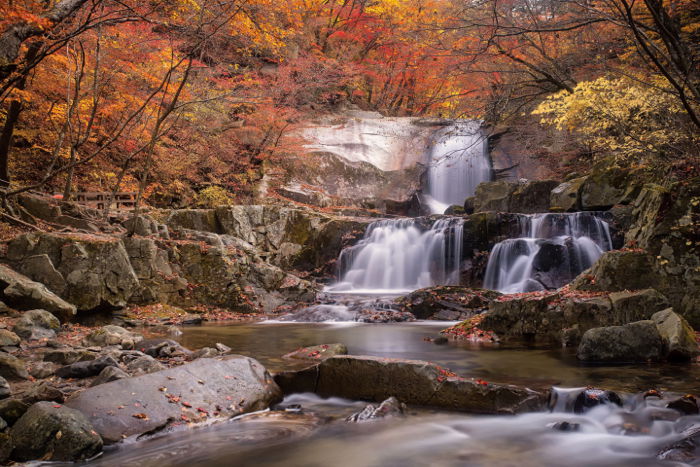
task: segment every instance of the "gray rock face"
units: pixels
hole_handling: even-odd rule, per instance
[[[110,356],[102,356],[102,357],[89,361],[77,362],[60,368],[55,371],[56,375],[62,378],[84,378],[98,375],[104,368],[111,366],[118,366],[118,362]]]
[[[654,321],[650,320],[644,320],[631,323],[621,326],[614,326],[590,329],[584,333],[576,354],[580,360],[589,361],[614,362],[634,362],[659,361],[664,358],[666,353],[664,341],[661,336]]]
[[[109,366],[104,368],[94,380],[91,384],[91,386],[96,386],[110,382],[122,379],[129,378],[130,376],[129,374],[117,367],[113,366]]]
[[[579,178],[564,182],[552,189],[550,196],[550,210],[557,212],[563,212],[576,211],[580,210],[580,189],[585,181],[585,177]]]
[[[152,357],[147,355],[144,355],[139,357],[128,363],[127,367],[127,371],[131,374],[136,376],[151,373],[157,372],[165,369],[166,367]]]
[[[581,273],[571,284],[571,288],[576,290],[599,291],[613,291],[636,290],[660,287],[659,277],[654,271],[652,258],[646,253],[642,251],[626,250],[606,251],[591,268]]]
[[[134,349],[139,342],[143,340],[142,336],[136,333],[133,333],[119,326],[111,325],[107,325],[93,331],[84,338],[83,344],[87,346],[97,346],[101,347],[113,345],[118,345],[125,349]]]
[[[550,207],[550,192],[560,184],[556,181],[548,180],[538,181],[515,182],[507,181],[484,182],[477,187],[474,202],[474,208],[476,212],[495,211],[500,212],[529,213],[548,212]]]
[[[305,370],[277,374],[275,379],[286,393],[303,392],[314,392],[324,397],[334,396],[380,402],[392,396],[408,404],[436,407],[473,413],[488,414],[518,413],[540,410],[544,407],[547,395],[521,387],[487,383],[458,377],[432,363],[413,360],[390,359],[367,356],[335,356]]]
[[[360,412],[353,414],[346,419],[345,421],[359,423],[380,419],[401,416],[404,414],[405,405],[394,397],[390,397],[378,406],[368,405]]]
[[[0,347],[13,346],[17,346],[20,342],[20,338],[15,333],[5,329],[0,329]]]
[[[5,352],[0,352],[0,376],[11,380],[24,379],[29,379],[29,374],[26,369],[25,365],[23,361]]]
[[[53,315],[47,311],[43,310],[31,310],[24,313],[20,319],[15,324],[13,331],[18,335],[26,339],[32,339],[51,338],[56,336],[56,331],[60,329],[60,321]]]
[[[54,461],[76,461],[89,459],[102,451],[102,440],[84,415],[78,411],[50,402],[38,402],[29,408],[25,414],[14,424],[11,430],[11,437],[14,448],[12,452],[12,458],[19,461],[27,461],[41,458]]]
[[[625,204],[631,202],[636,196],[640,188],[639,183],[635,183],[638,179],[634,172],[629,170],[617,167],[599,167],[594,169],[584,182],[580,188],[580,198],[582,210],[605,210],[617,204]]]
[[[107,444],[120,441],[126,437],[166,428],[171,423],[182,420],[182,416],[193,422],[205,420],[209,417],[226,417],[263,409],[281,400],[281,392],[263,366],[253,359],[235,355],[216,359],[201,359],[195,362],[155,373],[111,382],[87,389],[68,401],[66,405],[84,413]]]
[[[122,242],[119,238],[98,235],[41,233],[31,233],[15,238],[8,246],[7,259],[18,267],[21,272],[34,279],[43,282],[65,300],[73,304],[80,310],[90,310],[101,307],[124,307],[139,285]],[[38,255],[44,255],[44,264],[37,264],[27,260]],[[51,280],[45,276],[48,268],[55,272]]]
[[[76,307],[67,302],[54,293],[41,283],[36,282],[4,265],[0,265],[0,286],[3,290],[1,294],[5,302],[18,309],[25,310],[38,308],[47,310],[65,318],[76,315]]]
[[[672,307],[653,314],[651,320],[655,323],[660,334],[665,343],[668,359],[673,360],[687,361],[700,354],[693,330],[684,318],[673,312]]]

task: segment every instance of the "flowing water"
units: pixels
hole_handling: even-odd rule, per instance
[[[580,212],[561,214],[536,214],[527,216],[520,237],[505,240],[495,245],[490,254],[484,281],[484,287],[506,293],[516,293],[558,288],[569,282],[580,273],[591,266],[604,252],[612,249],[612,242],[608,223],[590,212]]]
[[[487,137],[482,133],[480,121],[461,121],[444,128],[437,132],[430,151],[430,163],[427,175],[428,181],[424,191],[424,200],[432,213],[443,214],[450,205],[463,205],[465,199],[474,195],[476,188],[479,183],[491,180],[492,172],[488,150]]]
[[[556,389],[556,402],[549,411],[515,416],[477,416],[409,407],[405,417],[358,424],[344,422],[345,417],[362,409],[366,403],[335,398],[323,399],[311,394],[293,394],[272,410],[241,416],[234,420],[129,443],[110,450],[89,465],[154,467],[159,466],[351,466],[519,466],[671,466],[684,464],[660,460],[656,455],[700,422],[699,416],[684,416],[665,408],[666,401],[632,394],[623,397],[623,407],[601,405],[583,414],[574,414],[570,406],[583,386],[590,384],[633,393],[660,384],[669,383],[666,389],[681,393],[700,389],[700,381],[694,366],[649,365],[600,368],[580,365],[563,352],[514,346],[479,346],[453,342],[442,347],[423,340],[424,336],[434,336],[446,323],[421,323],[382,325],[346,324],[242,323],[223,326],[211,325],[185,328],[181,341],[192,349],[220,341],[232,347],[234,352],[254,356],[273,370],[295,366],[278,356],[302,346],[340,341],[347,343],[351,353],[430,360],[457,369],[459,373],[490,380],[549,385],[555,383],[572,389]]]
[[[418,219],[380,220],[369,225],[363,237],[357,245],[344,249],[339,256],[339,281],[328,288],[330,292],[376,293],[400,293],[434,285],[455,283],[458,279],[462,248],[463,220],[459,218],[444,218],[434,221],[429,228],[423,227]]]

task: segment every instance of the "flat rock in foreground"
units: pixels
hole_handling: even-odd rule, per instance
[[[158,431],[177,423],[204,421],[211,417],[229,417],[266,408],[271,404],[281,400],[282,393],[265,368],[254,359],[236,355],[220,358],[200,359],[185,365],[137,377],[118,380],[87,389],[68,401],[65,405],[80,411],[87,417],[106,444],[116,443],[126,437]]]
[[[542,410],[546,404],[547,394],[516,386],[495,384],[462,378],[432,363],[422,361],[384,358],[369,356],[335,356],[309,368],[296,372],[284,372],[276,375],[275,379],[285,393],[314,392],[323,397],[334,396],[380,402],[392,396],[404,403],[484,414],[509,414]]]

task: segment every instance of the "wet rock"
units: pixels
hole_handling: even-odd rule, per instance
[[[19,461],[27,461],[41,458],[54,461],[76,461],[89,459],[101,452],[103,443],[100,437],[83,414],[76,410],[49,402],[40,402],[31,406],[27,412],[12,426],[11,435],[13,445],[12,458]]]
[[[557,422],[552,425],[552,429],[557,431],[570,432],[575,432],[579,431],[581,427],[579,423],[574,423],[566,421]]]
[[[464,206],[460,205],[450,205],[444,212],[445,215],[461,215],[465,214]]]
[[[11,380],[24,379],[29,379],[29,374],[26,369],[25,365],[23,361],[5,352],[0,352],[0,376]]]
[[[390,397],[381,403],[378,407],[373,405],[368,405],[360,412],[353,414],[345,419],[350,422],[364,422],[379,419],[395,417],[404,415],[405,405],[394,397]]]
[[[108,325],[93,331],[84,338],[83,344],[87,346],[97,346],[101,347],[113,345],[119,345],[126,349],[132,349],[144,338],[140,335],[129,331],[119,326],[112,325]]]
[[[693,426],[684,432],[684,436],[681,440],[664,447],[657,453],[657,459],[664,461],[677,462],[685,463],[684,465],[696,463],[700,449],[700,427]]]
[[[463,207],[464,213],[464,214],[469,215],[473,214],[475,210],[475,197],[469,197],[465,199]]]
[[[4,289],[0,294],[5,302],[13,307],[21,310],[40,309],[45,309],[58,315],[64,318],[68,318],[76,315],[76,307],[67,302],[50,290],[43,284],[35,281],[15,271],[4,265],[0,265],[0,289]]]
[[[412,313],[394,310],[390,310],[370,308],[371,309],[363,309],[359,311],[355,317],[355,321],[367,323],[381,323],[404,322],[415,321],[415,318]]]
[[[685,415],[696,415],[700,412],[696,398],[692,395],[688,394],[669,402],[665,407],[676,410],[681,413]]]
[[[148,355],[144,355],[135,359],[127,364],[127,371],[131,374],[135,376],[151,373],[157,372],[165,369],[166,367],[162,364],[152,357]]]
[[[14,324],[13,331],[19,336],[26,339],[31,339],[52,338],[56,336],[56,331],[60,329],[60,321],[52,314],[44,310],[31,310],[23,313],[20,319]]]
[[[201,358],[211,358],[219,356],[220,354],[218,350],[214,348],[209,347],[205,347],[193,352],[191,358],[193,360]]]
[[[9,398],[7,399],[0,400],[0,418],[6,421],[9,425],[13,425],[28,409],[29,405],[16,398]]]
[[[482,289],[475,289],[459,286],[439,286],[416,290],[405,296],[397,299],[396,302],[402,309],[411,313],[418,319],[457,320],[466,319],[487,309],[491,301],[502,294],[498,292]]]
[[[263,366],[253,359],[236,355],[213,359],[201,359],[195,362],[158,372],[111,382],[87,389],[68,401],[67,405],[86,414],[106,443],[115,443],[126,437],[166,429],[170,423],[181,422],[183,416],[194,422],[217,416],[225,418],[266,408],[271,404],[281,400],[281,392]],[[117,410],[117,406],[124,406],[124,410]]]
[[[37,379],[44,379],[49,377],[53,375],[55,371],[54,365],[48,362],[33,362],[28,370],[31,376]]]
[[[620,326],[603,327],[590,329],[584,333],[577,351],[577,356],[580,360],[587,361],[616,362],[634,362],[659,361],[665,357],[665,344],[653,320],[643,320]]]
[[[9,384],[5,378],[1,377],[0,378],[0,399],[4,399],[10,396],[12,392]]]
[[[475,212],[491,211],[521,213],[529,213],[548,212],[550,205],[550,192],[560,183],[550,180],[540,181],[505,181],[485,182],[477,185],[474,203]]]
[[[652,319],[653,314],[667,308],[669,303],[665,296],[654,289],[644,289],[644,290],[613,292],[608,295],[612,305],[612,312],[615,317],[614,324],[622,324],[642,320]]]
[[[314,392],[323,397],[341,397],[379,402],[393,396],[408,404],[422,405],[483,414],[516,413],[540,410],[545,404],[546,394],[515,386],[488,383],[484,381],[460,378],[447,370],[428,362],[412,360],[391,359],[367,356],[337,356],[328,359],[315,366],[296,372],[284,372],[276,375],[275,379],[285,393],[304,392]]]
[[[655,324],[666,346],[667,356],[668,360],[683,361],[687,361],[695,357],[700,353],[698,347],[695,337],[695,333],[685,319],[673,312],[673,308],[669,308],[652,315],[651,319]]]
[[[578,414],[583,413],[592,408],[604,404],[614,404],[618,406],[622,406],[622,401],[616,393],[612,391],[591,388],[587,388],[577,396],[574,402],[574,412]]]
[[[283,356],[285,358],[311,360],[324,360],[332,357],[336,355],[345,355],[349,352],[347,348],[344,344],[338,343],[333,344],[325,344],[307,347],[298,349]]]
[[[182,357],[190,357],[193,352],[185,348],[177,342],[169,339],[149,339],[140,342],[138,345],[138,349],[142,352],[154,358],[170,358],[179,356]]]
[[[97,375],[105,368],[109,366],[118,366],[118,362],[111,356],[103,356],[94,360],[78,362],[58,368],[55,372],[56,376],[63,378],[85,378]]]
[[[586,178],[580,188],[580,196],[581,208],[584,210],[605,210],[617,204],[627,204],[635,199],[641,188],[641,177],[632,171],[618,167],[596,167]]]
[[[101,371],[91,384],[91,386],[96,386],[121,379],[128,378],[130,377],[130,375],[118,367],[112,366],[108,366]]]
[[[16,346],[20,344],[20,339],[18,335],[6,329],[0,329],[0,347],[12,346]]]

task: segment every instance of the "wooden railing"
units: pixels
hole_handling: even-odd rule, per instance
[[[123,210],[134,210],[137,193],[133,192],[119,192],[115,193],[112,199],[112,192],[80,192],[75,194],[75,201],[91,208],[103,210],[111,198],[110,209]]]

